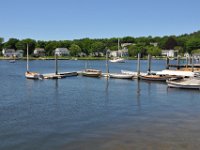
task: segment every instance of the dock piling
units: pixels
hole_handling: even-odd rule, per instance
[[[148,54],[148,74],[152,73],[151,72],[151,58],[152,58],[150,54]]]
[[[169,57],[166,57],[166,69],[169,69]]]
[[[181,69],[180,68],[180,58],[181,57],[177,56],[177,70]]]
[[[141,57],[140,53],[138,53],[138,57],[137,70],[137,77],[139,80],[140,72],[140,55]]]
[[[55,73],[57,76],[58,72],[58,59],[57,61],[58,57],[56,53],[55,55]]]

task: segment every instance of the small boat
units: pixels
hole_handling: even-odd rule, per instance
[[[82,73],[83,76],[92,77],[100,77],[102,72],[100,70],[92,69],[85,69]]]
[[[171,78],[171,76],[167,76],[153,75],[140,75],[140,79],[144,80],[155,81],[165,81],[170,78]]]
[[[123,58],[115,57],[113,59],[109,60],[110,62],[115,63],[125,63],[125,60]]]
[[[9,63],[15,63],[15,60],[10,60]]]
[[[128,74],[116,73],[110,73],[109,76],[111,78],[124,79],[133,79],[133,75]]]
[[[174,79],[170,79],[166,81],[168,86],[168,87],[172,88],[171,87],[175,88],[179,88],[192,89],[199,89],[200,91],[200,78],[197,78],[193,77],[195,78],[190,78]]]
[[[25,77],[28,79],[43,79],[44,78],[43,75],[36,72],[30,72],[29,69],[29,56],[28,58],[29,54],[28,51],[29,53],[28,45],[27,43],[27,71],[25,73]]]
[[[28,79],[43,79],[43,75],[36,72],[32,72],[26,71],[25,73],[25,77]]]

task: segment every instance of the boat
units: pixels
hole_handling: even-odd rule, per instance
[[[170,78],[172,77],[170,76],[165,76],[159,75],[155,75],[149,74],[151,75],[146,74],[148,75],[140,75],[139,78],[143,80],[154,81],[165,81]]]
[[[122,54],[121,52],[121,57],[113,57],[112,59],[108,60],[113,63],[125,63],[125,59],[123,57],[122,59]],[[118,53],[119,51],[119,38],[118,40]]]
[[[177,88],[192,89],[199,89],[200,91],[200,78],[191,77],[191,78],[174,79],[170,79],[166,81],[169,88]]]
[[[133,79],[133,75],[128,74],[116,73],[110,73],[109,76],[111,78],[124,79]]]
[[[9,60],[9,63],[15,63],[15,60]]]
[[[109,60],[110,62],[115,63],[125,63],[125,60],[123,58],[115,57],[113,59]]]
[[[92,77],[100,77],[102,72],[100,70],[92,69],[85,69],[82,73],[83,76]]]
[[[28,43],[27,45],[27,71],[25,73],[25,77],[28,79],[43,79],[43,75],[36,72],[30,72],[29,69],[29,56],[28,51],[29,53]]]

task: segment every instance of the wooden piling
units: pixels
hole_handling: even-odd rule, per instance
[[[194,56],[192,56],[192,72],[194,72]]]
[[[188,57],[186,57],[186,68],[188,68]]]
[[[166,57],[166,69],[169,69],[169,57]]]
[[[152,58],[150,54],[148,54],[148,74],[152,73],[151,72],[151,58]]]
[[[56,53],[55,55],[55,73],[57,76],[58,72],[58,57]]]
[[[140,72],[140,55],[141,57],[140,53],[138,53],[138,57],[137,70],[137,77],[139,80]]]
[[[180,58],[181,57],[177,56],[177,70],[181,69],[180,68]]]

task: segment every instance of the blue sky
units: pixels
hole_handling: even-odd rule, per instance
[[[83,38],[87,37],[92,38],[106,38],[115,37],[134,36],[132,37],[148,36],[181,35],[179,34],[189,33],[200,30],[200,8],[199,10],[200,0],[0,0],[0,12],[1,16],[0,23],[0,37],[4,37],[7,40],[12,37],[20,39],[28,38],[32,38],[36,40],[70,40]]]

